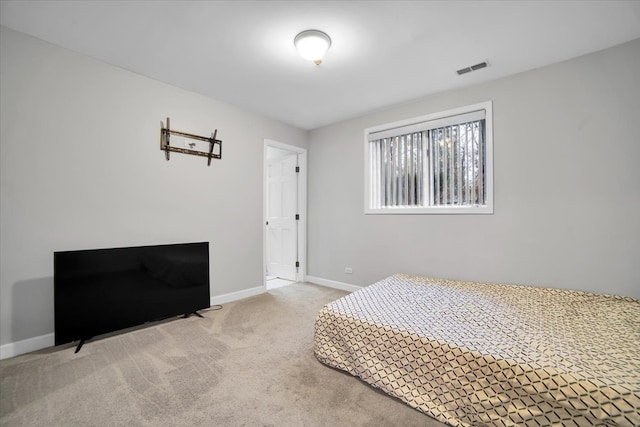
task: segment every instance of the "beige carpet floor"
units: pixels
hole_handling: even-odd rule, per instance
[[[204,318],[175,319],[89,342],[75,355],[73,345],[60,346],[0,361],[0,425],[5,426],[375,426],[446,426],[382,393],[356,378],[323,365],[315,359],[312,349],[314,317],[323,305],[344,295],[341,291],[309,284],[294,284],[251,298],[227,304],[219,311],[203,311]]]

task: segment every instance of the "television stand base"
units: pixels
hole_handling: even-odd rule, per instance
[[[201,314],[196,311],[195,311],[191,313],[186,313],[182,316],[181,317],[186,319],[187,318],[191,316],[191,315],[195,315],[201,318],[205,318]]]
[[[86,342],[92,339],[94,337],[88,337],[90,338],[86,338],[80,339],[80,340],[77,345],[74,353],[78,353]],[[193,315],[197,316],[201,318],[205,318],[201,314],[196,311],[190,313],[186,313],[180,317],[185,319]]]
[[[82,347],[83,345],[86,341],[91,339],[91,337],[86,339],[81,339],[78,344],[74,353],[78,353]]]

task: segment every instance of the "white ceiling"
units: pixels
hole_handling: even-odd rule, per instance
[[[134,72],[241,107],[304,129],[311,129],[444,90],[496,79],[613,46],[640,37],[640,1],[307,1],[0,1],[0,24]],[[299,57],[293,45],[295,34],[306,29],[319,29],[331,35],[332,45],[320,67]],[[458,77],[456,70],[483,61],[490,63],[488,68]]]

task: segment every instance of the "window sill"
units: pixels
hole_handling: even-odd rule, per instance
[[[493,214],[493,206],[459,206],[455,207],[449,206],[438,206],[436,207],[395,207],[373,208],[365,208],[364,214],[369,215],[414,215],[418,214],[423,215],[444,215],[467,215],[471,214],[476,215],[481,214],[479,215]]]

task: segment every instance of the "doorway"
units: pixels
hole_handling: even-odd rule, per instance
[[[270,140],[264,140],[264,157],[263,218],[264,230],[263,237],[264,285],[267,290],[304,280],[306,265],[306,149]]]

